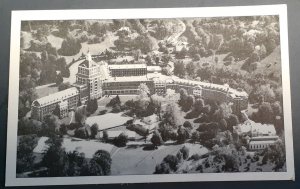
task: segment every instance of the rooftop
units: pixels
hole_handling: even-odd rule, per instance
[[[126,77],[111,77],[104,81],[104,83],[107,82],[124,82],[139,81],[149,81],[148,77],[146,76],[130,76]]]
[[[272,144],[276,142],[276,140],[269,140],[265,141],[251,141],[250,140],[249,145],[260,144]]]
[[[90,60],[85,60],[80,64],[79,65],[79,66],[87,68],[96,67],[99,65],[92,60],[88,61]]]
[[[52,94],[49,95],[36,100],[33,103],[37,102],[39,106],[44,106],[62,101],[68,98],[73,96],[78,95],[79,92],[78,91],[76,87],[72,87],[70,88],[65,90]]]
[[[111,65],[108,65],[109,69],[134,69],[147,68],[146,64],[115,64]]]
[[[239,125],[234,127],[234,128],[238,133],[239,134],[252,133],[252,134],[268,136],[274,136],[276,135],[276,131],[274,125],[270,124],[265,124],[257,123],[253,121],[249,120],[248,120],[242,124]]]

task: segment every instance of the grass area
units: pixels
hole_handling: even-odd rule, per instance
[[[124,148],[121,148],[115,152],[112,156],[112,165],[111,169],[112,175],[125,175],[140,174],[138,175],[147,174],[152,174],[155,170],[155,166],[162,161],[164,157],[170,154],[176,155],[176,154],[183,145],[178,145],[162,146],[155,150],[144,150],[142,146],[136,145],[132,145],[128,144],[128,146]],[[123,161],[126,160],[126,163]]]
[[[280,54],[281,54],[280,50],[280,46],[279,46],[274,49],[274,50],[270,55],[266,57],[262,60],[261,60],[260,64],[258,64],[257,70],[254,72],[259,73],[261,73],[265,75],[269,75],[269,74],[273,73],[277,75],[280,74],[281,76],[281,59]]]

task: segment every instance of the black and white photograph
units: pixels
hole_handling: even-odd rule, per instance
[[[275,10],[272,6],[206,8],[158,9],[141,9],[124,10],[75,10],[74,14],[67,12],[73,10],[49,11],[14,11],[12,15],[12,23],[7,155],[7,185],[99,184],[106,183],[196,181],[243,180],[288,180],[294,177],[293,166],[292,131],[288,61],[286,14],[285,6],[277,5]]]

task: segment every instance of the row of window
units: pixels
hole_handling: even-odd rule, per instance
[[[125,94],[137,94],[138,90],[134,89],[135,90],[111,90],[105,91],[103,92],[107,95],[110,94],[110,95]]]
[[[97,68],[86,68],[78,67],[78,72],[85,75],[91,75],[96,74],[100,72],[100,70],[97,66]]]

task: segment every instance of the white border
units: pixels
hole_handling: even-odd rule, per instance
[[[291,101],[289,67],[288,44],[287,17],[287,5],[282,5],[239,6],[235,7],[214,7],[192,8],[176,8],[146,9],[123,9],[77,10],[56,10],[12,11],[11,36],[10,63],[9,88],[8,113],[7,140],[6,175],[5,186],[22,186],[45,185],[105,184],[112,183],[138,183],[161,182],[177,182],[200,181],[232,181],[255,180],[294,180],[294,165],[291,108]],[[16,178],[16,163],[18,108],[19,78],[20,38],[20,26],[22,20],[49,20],[92,19],[114,19],[137,18],[163,18],[186,17],[212,17],[235,16],[253,16],[256,15],[280,15],[280,34],[283,90],[285,135],[287,166],[287,172],[276,172],[234,173],[212,173],[190,174],[142,175],[109,176],[67,177],[28,178]]]

